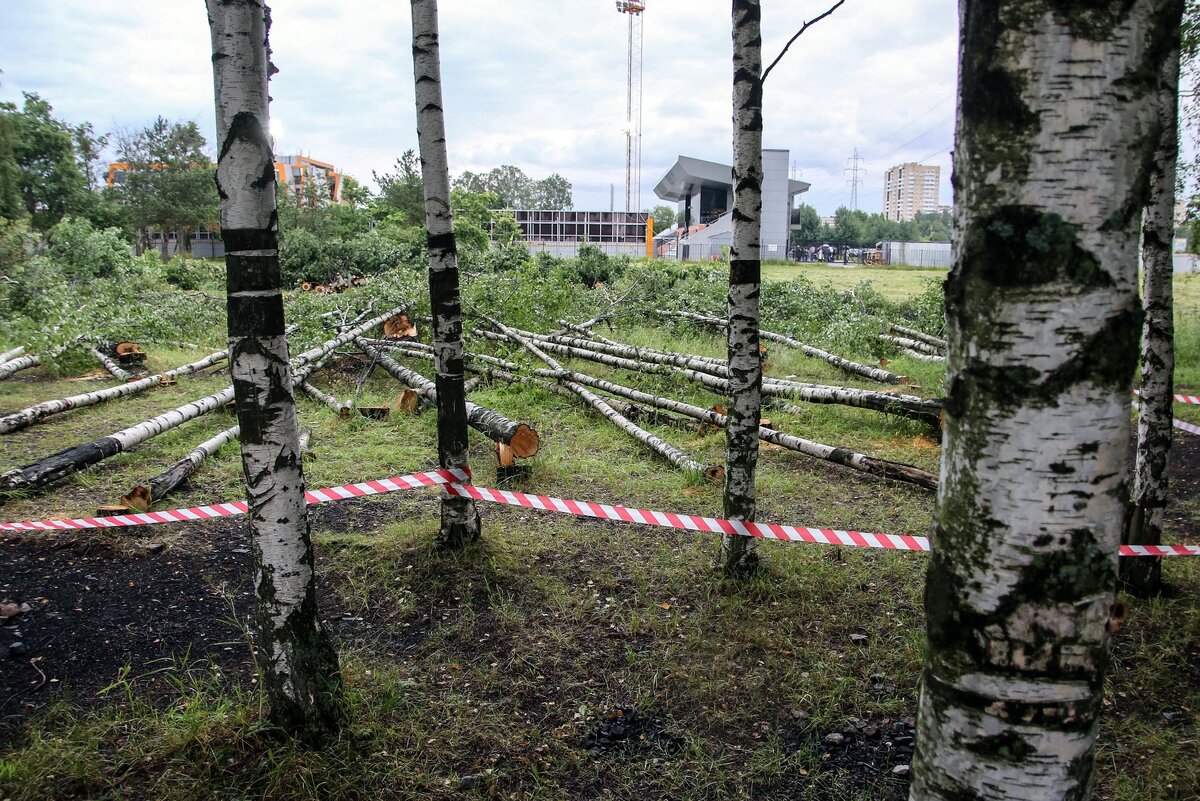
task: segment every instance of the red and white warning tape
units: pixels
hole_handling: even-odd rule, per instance
[[[1195,425],[1178,419],[1173,419],[1173,423],[1174,427],[1195,435],[1200,435],[1200,426]]]
[[[1173,397],[1174,402],[1178,403],[1196,405],[1200,405],[1200,396],[1187,395],[1183,394],[1175,394]],[[1140,396],[1140,391],[1135,389],[1133,394],[1136,396]]]
[[[754,537],[784,541],[866,548],[924,552],[932,550],[927,537],[875,533],[739,521],[701,516],[663,512],[479,487],[458,482],[471,480],[469,470],[452,469],[433,471],[308,491],[305,496],[309,505],[431,486],[440,486],[447,494],[500,504],[583,517],[683,530]],[[105,517],[0,523],[0,531],[51,531],[136,526],[189,521],[240,515],[247,511],[246,501],[197,507]],[[1121,546],[1121,556],[1200,556],[1200,545],[1139,546]]]
[[[747,522],[683,514],[667,513],[613,505],[601,504],[451,483],[445,487],[449,494],[497,503],[571,515],[653,526],[712,533],[747,536],[787,541],[897,550],[930,551],[928,539],[924,537],[894,535]]]
[[[133,514],[87,518],[0,523],[0,531],[36,531],[124,527],[188,521],[240,515],[248,511],[246,500],[205,506]],[[310,505],[430,486],[444,485],[470,479],[469,471],[454,469],[427,472],[306,491],[306,501]]]

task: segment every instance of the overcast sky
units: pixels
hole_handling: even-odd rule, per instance
[[[451,171],[483,171],[513,163],[535,179],[557,171],[572,182],[576,209],[608,209],[612,185],[623,209],[625,170],[625,74],[627,19],[610,0],[443,0],[440,4],[444,87]],[[881,211],[883,172],[904,160],[942,165],[941,203],[950,204],[949,171],[956,77],[957,0],[848,0],[842,8],[803,35],[771,75],[765,89],[765,147],[789,149],[799,178],[813,184],[804,199],[826,215],[851,201],[845,169],[856,147],[865,160],[858,207]],[[22,91],[38,92],[72,123],[91,121],[99,132],[144,126],[156,116],[196,120],[212,143],[214,119],[209,38],[203,0],[0,0],[0,100],[20,101]],[[270,84],[278,154],[304,152],[369,183],[373,170],[386,171],[402,151],[416,147],[408,2],[275,0],[271,42],[279,72]],[[643,208],[659,204],[652,188],[680,154],[726,163],[731,161],[730,0],[648,0],[644,17]],[[825,10],[834,0],[764,0],[764,56],[768,63],[803,22]]]

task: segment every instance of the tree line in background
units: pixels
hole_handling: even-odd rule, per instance
[[[0,224],[21,226],[43,239],[66,218],[83,221],[98,230],[115,229],[118,236],[143,251],[158,246],[166,262],[172,237],[178,241],[180,253],[188,253],[192,233],[218,230],[218,199],[214,178],[216,168],[206,140],[195,121],[174,122],[160,117],[145,127],[98,136],[89,122],[74,126],[55,116],[51,104],[35,93],[25,93],[23,104],[0,103]],[[385,263],[396,264],[396,253],[420,242],[425,219],[419,158],[412,149],[403,153],[388,172],[373,172],[378,195],[351,176],[344,176],[339,204],[331,201],[331,187],[320,181],[307,181],[299,194],[281,185],[277,195],[286,281],[327,281],[337,276],[374,272]],[[454,180],[453,204],[463,222],[461,234],[468,244],[493,239],[505,243],[521,236],[509,208],[571,209],[572,186],[567,179],[556,173],[537,181],[513,165],[503,165],[485,173],[464,172]],[[110,187],[107,163],[100,154],[110,148],[119,167]]]

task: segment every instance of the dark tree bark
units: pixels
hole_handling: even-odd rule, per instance
[[[207,0],[212,45],[219,154],[216,178],[220,203],[220,219],[226,251],[230,362],[252,536],[257,598],[255,612],[257,656],[273,723],[310,743],[320,744],[336,732],[347,715],[337,655],[318,617],[313,554],[304,495],[305,485],[301,461],[279,271],[274,161],[268,133],[269,10],[261,0]]]
[[[1163,63],[1178,44],[1179,0],[1077,3],[1042,0],[961,0],[960,79],[955,166],[955,256],[947,286],[948,384],[941,477],[925,596],[928,642],[920,696],[911,798],[917,801],[979,799],[1082,801],[1090,796],[1128,474],[1129,404],[1142,314],[1137,291],[1137,245],[1140,215],[1148,200],[1149,173],[1162,125],[1157,93]]]
[[[1175,195],[1178,154],[1178,101],[1180,62],[1178,48],[1163,63],[1159,88],[1159,113],[1162,124],[1150,187],[1150,201],[1145,213],[1142,242],[1143,262],[1143,305],[1145,316],[1142,332],[1140,405],[1133,490],[1122,543],[1154,546],[1161,542],[1168,486],[1167,470],[1173,434],[1174,358],[1173,301],[1173,250]],[[1120,560],[1120,577],[1127,590],[1144,597],[1161,592],[1161,559],[1157,557],[1135,557]],[[1178,43],[1180,32],[1177,28],[1170,36]]]
[[[415,89],[419,145],[422,168],[429,256],[429,279],[437,394],[439,463],[443,469],[468,467],[468,427],[465,401],[461,306],[457,257],[450,203],[450,190],[440,74],[440,59],[437,0],[411,0]],[[439,541],[448,547],[459,548],[479,538],[481,529],[480,518],[473,499],[443,495]]]

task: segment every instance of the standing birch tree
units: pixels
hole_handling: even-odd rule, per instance
[[[1167,469],[1173,434],[1174,360],[1173,255],[1175,196],[1178,158],[1180,53],[1183,1],[1178,0],[1178,26],[1169,35],[1176,45],[1162,65],[1158,90],[1159,114],[1162,124],[1150,182],[1150,201],[1145,212],[1142,241],[1143,265],[1142,292],[1145,317],[1142,332],[1140,405],[1133,487],[1123,539],[1126,544],[1158,545],[1161,541],[1168,486]],[[1161,557],[1139,557],[1120,560],[1120,577],[1126,589],[1145,597],[1161,591]]]
[[[1086,799],[1090,793],[1128,471],[1129,402],[1141,317],[1137,288],[1137,239],[1161,126],[1158,88],[1162,66],[1177,43],[1179,0],[1126,0],[1085,4],[1052,0],[960,0],[960,79],[955,168],[955,263],[947,283],[949,370],[941,474],[925,600],[928,644],[920,697],[912,799]]]
[[[229,357],[249,510],[257,598],[254,613],[257,655],[273,723],[310,743],[319,744],[339,727],[345,712],[337,655],[318,617],[312,547],[309,530],[280,281],[273,158],[268,131],[269,30],[271,13],[262,0],[206,0],[212,45],[216,107],[216,128],[220,149],[216,177],[223,237],[226,249]]]
[[[435,354],[439,463],[443,469],[468,467],[468,426],[464,382],[464,348],[462,340],[462,316],[458,265],[450,202],[450,187],[440,75],[440,53],[437,0],[411,0],[415,98],[426,217],[433,346]],[[477,539],[481,531],[480,517],[473,499],[453,497],[443,491],[439,540],[445,547],[460,548]]]
[[[723,500],[724,516],[730,520],[752,522],[755,518],[756,493],[755,478],[759,447],[762,375],[759,333],[759,305],[761,274],[760,249],[762,197],[762,94],[761,9],[759,0],[732,0],[733,59],[733,170],[734,200],[727,313],[728,318],[727,341],[729,393],[726,432],[726,475]],[[721,566],[726,576],[744,576],[754,571],[757,563],[756,544],[750,537],[726,533],[721,540]]]
[[[762,59],[761,8],[759,0],[732,0],[733,78],[733,170],[734,200],[727,309],[728,411],[726,426],[726,474],[723,497],[724,517],[733,521],[753,522],[756,510],[755,478],[759,447],[762,387],[762,363],[759,334],[761,267],[763,84],[790,47],[809,27],[833,13],[846,0],[838,0],[830,9],[803,24],[764,72]],[[728,533],[721,538],[720,564],[725,576],[738,577],[753,573],[757,565],[756,540],[746,536]]]

